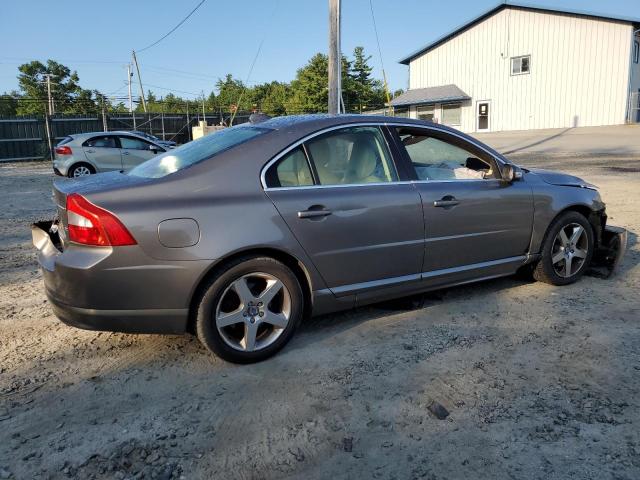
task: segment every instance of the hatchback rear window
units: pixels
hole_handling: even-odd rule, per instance
[[[61,146],[66,144],[72,141],[73,139],[72,137],[68,136],[66,137],[65,137],[55,146]]]
[[[231,127],[203,137],[171,150],[163,154],[156,156],[132,169],[128,174],[145,178],[160,178],[210,158],[222,152],[246,142],[272,130],[248,125]]]

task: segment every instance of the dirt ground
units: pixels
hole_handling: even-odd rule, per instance
[[[0,164],[0,478],[203,478],[238,479],[322,478],[443,479],[640,479],[640,250],[635,233],[640,231],[640,158],[575,159],[568,156],[545,161],[522,156],[520,163],[566,170],[600,186],[612,223],[630,229],[630,248],[620,272],[608,281],[589,276],[569,287],[554,287],[512,277],[428,294],[424,308],[401,310],[380,305],[307,321],[281,354],[260,364],[244,366],[229,365],[209,354],[190,336],[141,336],[83,331],[66,326],[51,315],[30,241],[29,222],[52,214],[50,166],[46,163]],[[433,400],[445,406],[451,414],[441,421],[427,409]]]

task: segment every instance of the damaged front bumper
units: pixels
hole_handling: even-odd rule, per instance
[[[607,225],[603,230],[601,240],[593,256],[589,273],[600,278],[607,278],[612,275],[621,262],[627,248],[628,234],[626,229],[619,227]]]

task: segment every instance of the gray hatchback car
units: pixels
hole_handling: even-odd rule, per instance
[[[150,140],[129,132],[95,132],[70,135],[63,138],[54,149],[54,156],[53,167],[56,174],[75,178],[92,174],[112,171],[129,170],[153,157],[157,154],[166,152],[169,147]]]
[[[161,154],[125,173],[113,172],[76,180],[54,181],[58,219],[32,227],[48,298],[56,315],[67,324],[88,329],[145,333],[195,333],[205,346],[226,360],[245,363],[264,359],[284,347],[304,316],[323,314],[439,288],[508,275],[527,268],[538,279],[558,286],[574,282],[586,271],[594,254],[615,243],[620,257],[626,244],[626,231],[606,226],[605,206],[595,187],[571,175],[519,168],[489,147],[451,128],[421,121],[388,117],[318,115],[280,118],[229,128]]]

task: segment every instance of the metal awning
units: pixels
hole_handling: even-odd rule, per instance
[[[454,84],[424,88],[416,89],[411,89],[395,98],[390,103],[392,107],[400,107],[413,105],[417,105],[452,102],[469,100],[472,98]]]

